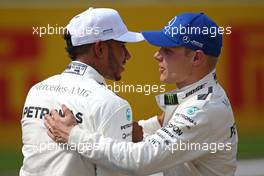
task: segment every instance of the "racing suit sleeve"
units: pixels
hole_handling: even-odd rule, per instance
[[[216,111],[215,108],[210,107],[206,112],[202,109],[197,110],[194,114],[190,115],[186,114],[184,110],[176,111],[166,126],[158,130],[155,134],[148,136],[145,141],[137,143],[117,141],[110,138],[105,138],[96,133],[92,134],[89,134],[77,126],[74,127],[71,132],[68,141],[70,145],[82,143],[88,143],[97,144],[97,148],[92,150],[77,151],[82,155],[88,158],[93,162],[104,165],[111,168],[116,169],[136,175],[152,174],[152,173],[172,167],[178,164],[186,162],[197,158],[205,154],[210,152],[208,148],[201,148],[201,144],[208,144],[217,138],[211,135],[211,122],[209,117],[215,115],[221,117]],[[189,147],[195,145],[194,149]],[[184,148],[180,148],[181,145],[185,146]]]
[[[95,131],[105,137],[110,137],[110,138],[118,140],[131,142],[132,140],[132,126],[133,128],[132,119],[132,111],[130,105],[124,100],[117,98],[113,98],[115,99],[108,99],[101,103],[94,113],[93,115],[95,120],[98,125],[96,125],[96,129]],[[117,176],[121,175],[117,171],[95,163],[96,165],[95,164],[96,175],[102,175]],[[82,156],[84,161],[90,163],[89,159]],[[91,146],[96,147],[96,143]]]
[[[144,135],[144,139],[145,138],[150,135],[155,133],[157,130],[161,128],[160,124],[158,120],[158,116],[153,116],[155,117],[152,117],[146,120],[142,120],[138,121],[138,123],[141,127],[142,125]]]
[[[123,103],[121,106],[116,108],[113,113],[105,114],[103,115],[105,116],[104,120],[99,126],[97,130],[99,132],[105,136],[106,137],[111,137],[111,138],[123,140],[128,141],[132,141],[132,126],[133,128],[132,121],[132,111],[130,105],[126,103]]]

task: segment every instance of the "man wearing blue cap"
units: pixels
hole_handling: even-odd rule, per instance
[[[215,71],[216,64],[221,51],[222,43],[222,36],[218,26],[208,17],[202,13],[186,13],[174,17],[162,31],[150,31],[141,33],[150,44],[160,47],[153,57],[158,61],[161,81],[167,83],[176,83],[178,89],[158,96],[156,98],[159,105],[165,114],[164,118],[159,119],[163,127],[159,129],[155,121],[148,125],[142,124],[145,136],[144,141],[137,143],[116,141],[110,138],[105,138],[101,135],[97,133],[90,133],[78,127],[71,112],[65,107],[63,107],[66,116],[62,121],[57,112],[52,111],[52,116],[46,115],[45,126],[51,129],[48,135],[57,142],[68,143],[71,147],[83,143],[99,144],[100,148],[83,151],[77,150],[84,157],[90,158],[92,162],[133,174],[140,175],[144,175],[154,173],[158,171],[163,171],[164,175],[169,175],[192,176],[203,175],[207,176],[214,175],[234,175],[236,168],[237,136],[233,114],[229,101],[224,91],[217,81]],[[208,31],[217,30],[213,35]]]

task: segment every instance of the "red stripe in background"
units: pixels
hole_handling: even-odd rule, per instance
[[[256,106],[257,104],[260,109],[264,107],[264,70],[260,68],[257,70],[256,71],[256,90],[255,95],[256,93],[255,97],[256,95]]]
[[[6,79],[5,79],[1,77],[0,78],[0,121],[7,121],[10,117],[8,116],[9,112],[8,107],[7,101],[8,103],[7,92],[8,89],[7,86],[8,88],[7,84],[8,86]]]
[[[246,49],[244,45],[245,43],[243,40],[243,36],[245,35],[241,29],[244,29],[240,27],[235,28],[234,26],[232,29],[232,33],[230,36],[230,41],[229,39],[230,45],[230,56],[228,57],[229,61],[228,72],[228,84],[229,86],[228,95],[230,99],[232,105],[236,108],[241,108],[244,103],[243,88],[244,90],[243,83],[243,68],[244,60],[243,62],[244,57],[243,57],[245,50]]]
[[[253,107],[257,111],[262,109],[264,105],[264,97],[263,93],[264,87],[263,72],[263,68],[259,68],[263,65],[259,62],[264,62],[261,60],[263,53],[264,46],[263,42],[252,43],[252,40],[247,39],[252,39],[259,38],[263,36],[263,25],[237,25],[232,28],[232,33],[229,38],[230,46],[229,60],[228,71],[228,89],[230,100],[235,109],[245,108],[249,107]],[[254,88],[254,95],[253,99],[254,105],[246,103],[247,94],[245,90],[253,86]],[[248,80],[244,80],[244,74],[249,75],[253,82],[253,85],[244,81],[250,81]],[[252,70],[251,70],[246,66],[252,64],[256,67]]]
[[[20,29],[6,28],[0,28],[0,60],[1,66],[3,66],[1,71],[6,74],[1,75],[0,82],[0,122],[7,122],[18,123],[21,116],[21,107],[13,109],[10,106],[10,101],[12,101],[9,96],[10,92],[17,91],[12,85],[13,81],[17,81],[8,79],[8,73],[9,69],[19,64],[26,64],[33,61],[38,61],[40,54],[41,50],[42,42],[38,36],[32,34],[32,28],[18,28]],[[31,85],[33,81],[32,81],[30,77],[30,83],[24,83],[28,86]],[[27,91],[22,90],[26,93]]]
[[[9,29],[3,28],[5,29],[0,29],[0,44],[4,45],[8,48],[4,51],[0,51],[0,59],[1,63],[6,63],[4,62],[10,63],[14,62],[15,63],[27,61],[31,61],[37,59],[35,56],[39,55],[40,51],[40,44],[41,44],[40,40],[37,35],[33,35],[31,30],[30,28],[24,29]]]

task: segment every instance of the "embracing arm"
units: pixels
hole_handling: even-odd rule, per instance
[[[46,116],[45,124],[47,128],[51,128],[49,135],[54,140],[58,138],[57,142],[67,142],[72,146],[79,146],[83,144],[93,144],[94,148],[85,149],[77,147],[77,152],[94,162],[98,164],[104,165],[107,167],[135,174],[150,174],[173,166],[197,158],[205,153],[209,152],[205,150],[179,150],[177,146],[181,143],[200,143],[205,142],[209,143],[210,138],[208,121],[204,120],[206,115],[204,112],[200,112],[195,121],[189,120],[180,113],[169,121],[168,125],[160,129],[154,134],[146,138],[144,142],[135,143],[118,141],[110,138],[106,138],[97,133],[90,134],[77,126],[63,127],[69,130],[61,130],[62,128],[59,115],[55,111],[53,117],[50,116]],[[60,131],[68,131],[63,134],[70,132],[62,138]],[[69,118],[66,113],[65,119]]]

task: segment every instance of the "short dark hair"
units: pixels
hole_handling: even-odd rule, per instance
[[[76,60],[78,57],[79,56],[86,53],[90,51],[92,44],[86,44],[78,46],[74,46],[72,45],[71,36],[69,32],[67,31],[69,30],[65,30],[64,33],[64,39],[66,43],[66,48],[65,48],[68,54],[68,55],[72,61]]]

